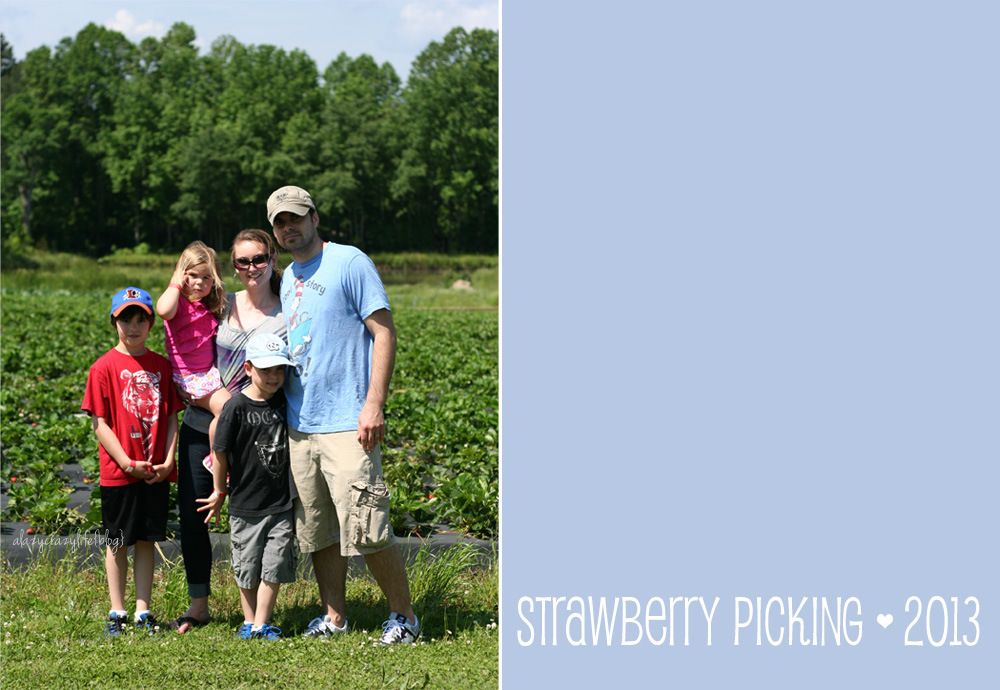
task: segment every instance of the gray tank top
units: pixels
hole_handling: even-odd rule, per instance
[[[277,334],[287,342],[287,332],[286,323],[279,303],[269,315],[252,329],[242,330],[229,324],[229,316],[235,300],[235,293],[227,293],[227,305],[221,316],[216,337],[216,364],[223,384],[232,394],[241,390],[250,382],[243,369],[246,345],[253,335],[264,332]],[[189,406],[185,413],[183,423],[206,434],[212,417],[210,413],[199,408]]]

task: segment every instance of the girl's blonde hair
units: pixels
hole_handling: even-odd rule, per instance
[[[260,229],[243,229],[233,239],[231,247],[231,259],[235,261],[235,245],[240,242],[247,241],[258,243],[265,248],[269,257],[275,261],[269,283],[270,289],[275,296],[280,296],[280,290],[282,275],[282,269],[277,266],[278,254],[276,243],[269,233]]]
[[[213,282],[212,290],[201,301],[206,307],[211,312],[218,318],[221,314],[226,304],[226,296],[225,287],[220,274],[216,252],[201,241],[195,241],[188,245],[182,252],[177,264],[177,269],[182,272],[201,264],[208,266]]]

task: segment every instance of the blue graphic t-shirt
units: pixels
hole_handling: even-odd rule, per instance
[[[286,378],[285,390],[288,403],[288,425],[298,431],[306,433],[326,433],[356,430],[358,416],[366,398],[370,379],[373,339],[363,321],[376,311],[390,307],[382,282],[372,261],[355,247],[327,242],[319,255],[302,264],[293,262],[283,274],[281,290],[282,309],[287,321],[289,352],[295,367]]]

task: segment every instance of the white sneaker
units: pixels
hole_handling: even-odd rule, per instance
[[[383,633],[379,642],[384,645],[401,644],[413,644],[419,636],[420,632],[420,626],[419,621],[415,615],[413,623],[409,623],[404,615],[392,611],[388,620],[383,623]]]
[[[306,630],[303,634],[304,637],[329,637],[339,633],[346,633],[348,630],[348,621],[344,618],[343,625],[339,627],[332,623],[332,620],[328,614],[323,616],[315,618],[309,623]]]

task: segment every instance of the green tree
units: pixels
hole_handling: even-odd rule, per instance
[[[48,201],[54,202],[48,208],[57,208],[60,189],[60,169],[64,143],[68,136],[68,107],[57,98],[56,83],[61,77],[48,47],[41,47],[28,53],[24,61],[15,67],[21,74],[17,90],[3,97],[3,126],[0,132],[0,148],[3,154],[3,239],[32,244],[45,237],[35,226],[35,207]]]
[[[4,220],[17,228],[15,236],[27,242],[46,244],[57,249],[87,250],[90,238],[114,236],[117,224],[110,182],[104,170],[101,132],[107,127],[133,46],[117,33],[89,23],[74,39],[64,38],[53,52],[46,47],[33,50],[19,66],[18,88],[3,103],[4,192],[5,196]]]
[[[435,243],[439,249],[452,250],[494,251],[497,247],[498,225],[498,122],[499,118],[498,33],[478,28],[468,32],[459,27],[449,32],[441,43],[433,42],[415,59],[403,97],[406,145],[400,160],[393,186],[394,196],[404,201],[411,228],[436,222]]]
[[[105,165],[116,192],[121,200],[123,214],[127,219],[132,245],[144,242],[176,248],[197,235],[178,232],[179,221],[170,211],[179,196],[178,179],[183,170],[181,150],[191,131],[193,106],[210,96],[194,41],[196,36],[193,28],[183,23],[175,23],[160,42],[153,38],[144,39],[136,51],[114,111],[112,127],[105,134]]]
[[[192,131],[171,154],[178,171],[177,180],[180,194],[169,210],[185,228],[184,241],[198,238],[219,249],[223,248],[239,228],[234,221],[240,217],[241,198],[240,194],[243,175],[242,144],[232,123],[216,121],[215,114],[209,105],[198,105],[192,115]]]
[[[20,72],[19,65],[13,53],[13,47],[7,40],[4,34],[0,33],[0,82],[2,85],[0,92],[0,103],[16,90],[18,78]]]
[[[390,63],[379,65],[368,54],[353,59],[342,52],[324,71],[325,107],[323,111],[323,137],[320,155],[323,166],[313,181],[317,204],[328,213],[324,223],[334,228],[350,243],[369,249],[377,249],[392,245],[391,228],[393,216],[390,188],[397,155],[397,144],[393,134],[396,111],[400,103],[400,80]],[[370,236],[367,231],[371,223],[377,224],[377,231]]]
[[[299,113],[319,112],[322,100],[315,63],[303,51],[286,52],[273,46],[244,46],[231,37],[222,37],[215,42],[206,61],[206,71],[211,89],[217,94],[212,103],[210,130],[220,137],[220,145],[227,146],[227,151],[204,152],[200,145],[188,149],[188,161],[199,152],[216,160],[216,165],[226,164],[224,176],[230,186],[224,200],[217,198],[216,203],[231,204],[224,234],[226,242],[240,227],[259,226],[266,222],[264,201],[276,185],[289,183],[279,173],[291,173],[296,166],[282,150],[290,126],[299,127],[303,123]],[[190,195],[191,189],[186,186],[181,191]]]
[[[265,225],[263,201],[276,186],[296,183],[312,190],[325,223],[337,238],[371,250],[430,249],[453,251],[493,251],[497,247],[498,41],[495,31],[453,29],[440,43],[431,43],[415,62],[406,89],[389,63],[379,65],[368,54],[355,58],[342,53],[324,71],[322,83],[311,57],[300,51],[286,52],[271,45],[245,46],[229,36],[217,40],[208,54],[199,57],[193,27],[177,22],[160,41],[149,37],[135,46],[119,33],[91,24],[53,48],[37,48],[18,63],[7,40],[0,34],[2,199],[0,215],[4,240],[93,253],[145,242],[158,249],[177,249],[197,237],[221,248],[238,228]]]
[[[62,148],[63,159],[59,170],[61,203],[59,216],[46,215],[46,233],[56,248],[81,250],[81,238],[98,246],[108,242],[127,243],[127,227],[112,189],[112,184],[105,167],[104,132],[112,128],[115,105],[124,86],[135,48],[121,33],[88,23],[73,40],[65,39],[57,46],[54,57],[60,75],[57,91],[59,102],[65,104],[68,129]]]

